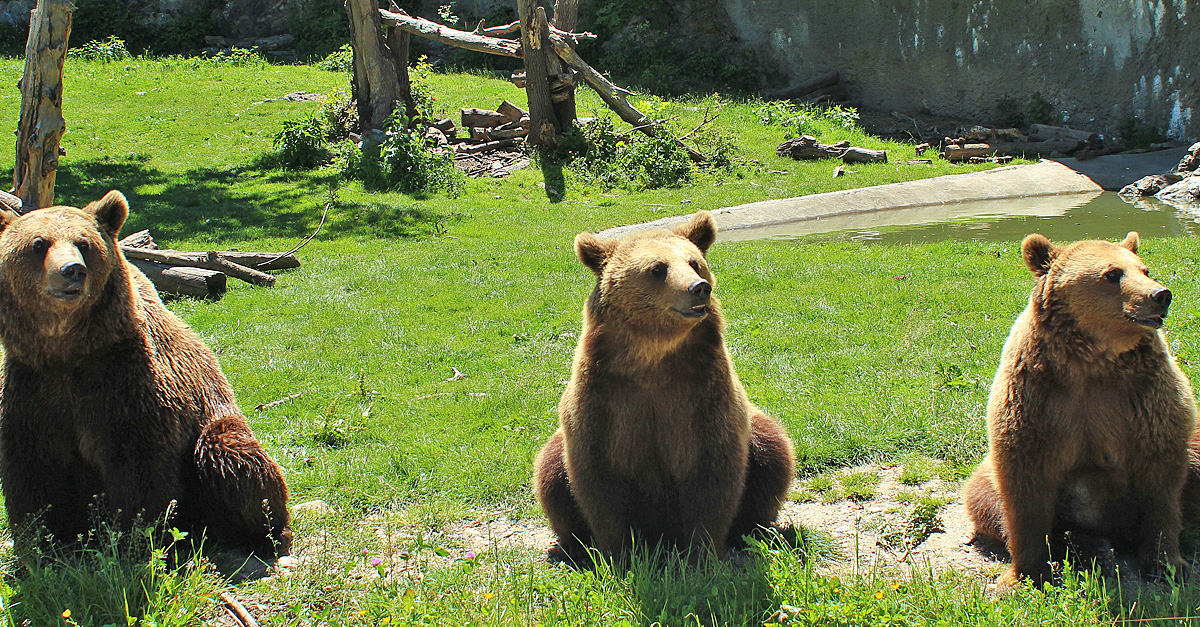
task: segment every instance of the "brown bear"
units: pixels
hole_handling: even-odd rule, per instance
[[[251,432],[213,353],[185,323],[165,308],[147,277],[123,259],[116,237],[129,212],[125,197],[115,190],[82,209],[60,206],[37,210],[22,216],[0,211],[0,336],[4,349],[3,389],[0,398],[0,480],[12,532],[22,551],[38,543],[47,531],[57,545],[71,544],[86,535],[97,514],[124,527],[163,515],[175,500],[173,525],[183,529],[206,529],[210,542],[267,557],[289,553],[291,540],[286,486],[279,466],[269,458]]]
[[[1181,493],[1188,475],[1189,442],[1195,427],[1196,408],[1190,384],[1176,364],[1160,331],[1171,300],[1171,292],[1152,278],[1136,253],[1140,238],[1133,231],[1119,244],[1091,240],[1058,247],[1039,234],[1028,235],[1021,244],[1025,263],[1037,278],[1028,304],[1011,328],[990,393],[987,412],[990,451],[963,489],[963,499],[980,540],[1006,544],[1013,565],[1001,580],[1006,586],[1025,576],[1039,583],[1052,577],[1050,545],[1057,544],[1065,531],[1132,547],[1147,570],[1159,574],[1166,568],[1184,569],[1179,550],[1181,523]]]
[[[722,557],[727,544],[739,542],[743,535],[774,522],[794,472],[793,446],[782,426],[750,404],[723,342],[724,324],[717,300],[711,296],[714,281],[705,256],[717,233],[711,214],[702,211],[680,228],[639,233],[620,241],[599,239],[588,232],[575,237],[575,250],[581,261],[597,275],[596,285],[584,308],[582,334],[575,353],[571,378],[559,404],[560,426],[535,459],[534,482],[538,499],[567,558],[577,560],[592,546],[608,557],[625,559],[633,538],[701,551],[709,547]]]

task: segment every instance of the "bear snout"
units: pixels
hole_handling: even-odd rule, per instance
[[[692,296],[704,302],[707,302],[711,296],[712,288],[711,284],[706,279],[698,279],[689,286],[688,291]]]
[[[87,268],[84,263],[77,261],[72,261],[62,265],[59,270],[60,274],[70,282],[76,284],[80,284],[86,279],[87,273]]]
[[[1172,299],[1172,295],[1169,289],[1160,287],[1160,288],[1154,290],[1150,295],[1151,300],[1163,308],[1164,312],[1168,309]]]

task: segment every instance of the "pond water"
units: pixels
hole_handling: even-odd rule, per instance
[[[1200,208],[1180,209],[1154,199],[1141,199],[1135,202],[1127,202],[1114,192],[1103,192],[948,204],[836,216],[766,227],[723,232],[721,239],[727,241],[768,238],[801,239],[808,241],[853,240],[892,245],[947,240],[1019,241],[1029,233],[1041,233],[1056,241],[1096,239],[1120,240],[1128,231],[1138,231],[1143,238],[1194,236],[1200,234]]]

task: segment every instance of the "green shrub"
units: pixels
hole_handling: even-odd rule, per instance
[[[787,100],[782,101],[766,101],[755,107],[755,112],[761,124],[784,127],[789,138],[804,135],[819,135],[823,128],[831,126],[843,130],[852,130],[857,126],[859,117],[856,109],[837,105],[822,106],[806,104],[800,105]]]
[[[622,188],[633,190],[680,186],[691,182],[697,170],[684,149],[677,144],[669,131],[651,138],[637,131],[617,132],[614,128],[612,118],[600,117],[577,132],[571,131],[559,156],[571,160],[570,168],[589,182],[603,189]]]
[[[264,65],[266,61],[256,48],[252,48],[248,49],[244,48],[233,47],[227,51],[223,50],[205,59],[210,63],[238,67],[254,67]]]
[[[454,166],[452,154],[428,147],[421,133],[408,127],[402,112],[396,111],[386,130],[369,134],[363,138],[361,149],[349,142],[344,142],[338,149],[343,177],[362,180],[368,189],[393,190],[411,194],[443,192],[456,197],[463,189],[465,175]]]
[[[319,112],[304,118],[285,121],[282,130],[275,135],[273,146],[276,151],[280,165],[289,168],[311,168],[327,161],[330,155],[328,147],[329,141],[329,133],[324,117]]]
[[[1147,148],[1152,144],[1165,141],[1166,138],[1159,128],[1133,115],[1122,120],[1118,127],[1118,132],[1127,148]]]
[[[68,48],[68,57],[94,61],[110,62],[128,60],[131,56],[124,40],[120,39],[114,35],[110,35],[106,40],[96,40],[90,41],[76,48]]]
[[[343,44],[339,49],[331,53],[315,65],[319,69],[334,72],[348,72],[352,70],[353,64],[353,51],[350,44]]]

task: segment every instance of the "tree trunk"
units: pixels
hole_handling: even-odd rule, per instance
[[[392,56],[384,42],[380,14],[374,0],[345,0],[345,7],[349,16],[353,54],[353,91],[359,114],[360,133],[365,134],[371,130],[384,129],[397,101],[403,99],[397,71]]]
[[[564,86],[561,91],[551,95],[560,126],[564,131],[572,126],[577,115],[575,101],[575,88],[573,82]],[[561,31],[573,32],[577,26],[578,16],[578,0],[556,0],[554,6],[554,16],[553,27]],[[557,68],[552,68],[557,74],[563,64],[557,55],[550,55]]]
[[[518,0],[518,12],[521,23],[521,42],[526,71],[526,89],[529,102],[531,123],[528,140],[531,146],[553,148],[556,144],[556,137],[560,130],[549,87],[550,61],[548,57],[550,49],[550,36],[544,13],[537,11],[534,0]]]
[[[410,33],[396,26],[392,25],[386,28],[384,43],[390,54],[391,60],[397,72],[397,82],[400,98],[404,103],[406,117],[410,126],[414,125],[417,115],[416,102],[412,93],[411,82],[408,70],[408,62],[410,38]],[[389,5],[393,12],[400,12],[399,8],[393,1],[389,0]]]
[[[31,14],[30,28],[25,51],[25,71],[20,83],[22,96],[17,135],[14,180],[15,193],[22,201],[26,211],[53,205],[56,170],[61,153],[60,141],[65,129],[65,121],[62,114],[62,75],[74,6],[72,0],[40,0]]]
[[[522,57],[522,48],[518,42],[508,39],[495,38],[455,29],[418,17],[410,16],[401,12],[392,12],[381,10],[379,12],[383,23],[396,26],[408,32],[453,46],[475,51],[517,58]]]

